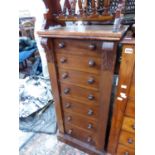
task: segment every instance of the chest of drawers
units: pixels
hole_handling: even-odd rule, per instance
[[[42,45],[45,49],[47,55],[48,65],[51,81],[52,88],[54,96],[57,119],[59,132],[58,135],[58,139],[64,142],[80,149],[91,154],[101,155],[104,154],[104,149],[106,141],[106,134],[109,111],[110,97],[111,96],[112,82],[116,58],[116,50],[119,39],[120,40],[127,28],[128,27],[123,27],[119,32],[115,33],[112,32],[112,26],[86,26],[82,30],[75,27],[70,29],[66,28],[60,28],[53,30],[40,31],[39,34],[42,38]]]
[[[114,108],[113,109],[113,115],[111,129],[108,148],[110,153],[113,155],[134,155],[135,153],[135,98],[135,58],[135,50],[134,39],[124,39],[122,42],[123,47],[122,52],[122,60],[119,73],[120,78],[119,81],[117,94]]]

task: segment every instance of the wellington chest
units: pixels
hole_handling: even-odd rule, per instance
[[[58,135],[58,139],[64,142],[80,149],[90,154],[94,154],[99,155],[104,153],[106,141],[106,135],[109,112],[109,107],[112,88],[112,83],[116,58],[116,51],[118,43],[128,28],[124,25],[119,31],[114,33],[112,30],[113,26],[90,26],[82,26],[62,27],[51,30],[45,30],[38,32],[42,39],[41,43],[45,50],[47,55],[48,65],[54,97],[59,132]],[[128,116],[127,118],[123,121],[128,121]],[[127,134],[123,132],[122,134]]]

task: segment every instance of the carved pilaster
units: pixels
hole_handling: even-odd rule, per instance
[[[105,70],[112,71],[113,71],[113,66],[115,62],[115,51],[116,53],[115,48],[116,47],[114,42],[104,42],[102,46],[102,51],[103,49],[102,56],[102,62],[101,69],[107,71]]]
[[[49,39],[50,38],[41,38],[41,44],[44,49],[46,54],[48,64],[49,63],[53,63],[54,62],[54,58],[51,46]]]

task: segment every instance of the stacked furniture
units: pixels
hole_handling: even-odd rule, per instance
[[[44,0],[45,4],[49,11],[45,15],[46,20],[45,29],[38,32],[39,36],[42,37],[41,43],[46,52],[52,88],[54,96],[58,127],[59,130],[58,135],[58,139],[64,142],[80,149],[90,154],[100,155],[104,155],[106,151],[108,133],[110,104],[112,91],[112,86],[114,74],[114,70],[116,65],[117,49],[119,43],[125,34],[129,26],[120,26],[121,12],[125,3],[123,0],[114,13],[110,13],[109,9],[111,4],[109,0],[98,0],[100,1],[90,0],[79,1],[71,0],[65,0],[64,6],[60,5],[60,1],[50,0]],[[84,25],[78,25],[74,24],[71,26],[66,26],[68,21],[76,22],[76,21],[84,21]],[[102,25],[106,22],[116,18],[115,26],[111,25]],[[79,13],[76,13],[76,5],[79,9]]]

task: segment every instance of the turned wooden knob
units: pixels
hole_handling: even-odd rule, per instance
[[[96,45],[95,44],[91,44],[87,47],[91,50],[95,50],[96,49]]]
[[[64,57],[63,56],[60,60],[61,63],[63,63],[67,62],[67,59]]]
[[[58,44],[59,48],[64,48],[65,46],[64,42],[62,42]]]
[[[87,82],[90,84],[93,84],[95,80],[93,79],[95,78],[90,77]]]
[[[129,152],[125,152],[124,155],[129,155]]]
[[[72,117],[71,119],[71,116],[68,116],[67,119],[67,121],[71,121]]]
[[[65,106],[65,108],[70,108],[71,106],[71,104],[70,103],[66,103]]]
[[[95,97],[91,94],[89,94],[88,97],[89,100],[93,100],[94,98]]]
[[[65,88],[64,90],[64,94],[68,94],[70,92],[70,88]]]
[[[89,136],[87,139],[87,142],[91,142],[92,140],[91,136],[90,138]]]
[[[93,115],[93,110],[91,109],[89,109],[87,114],[90,116]]]
[[[95,65],[95,61],[93,60],[89,60],[88,64],[90,67],[94,67]]]
[[[90,123],[89,123],[87,128],[90,129],[94,128],[92,127],[94,126]]]
[[[132,127],[135,131],[135,125],[132,125]]]
[[[62,78],[65,79],[68,77],[68,73],[66,72],[62,74]]]
[[[72,130],[70,128],[68,131],[69,136],[70,135],[72,134]]]
[[[133,142],[133,141],[130,137],[128,140],[129,145],[130,144],[134,143]]]

